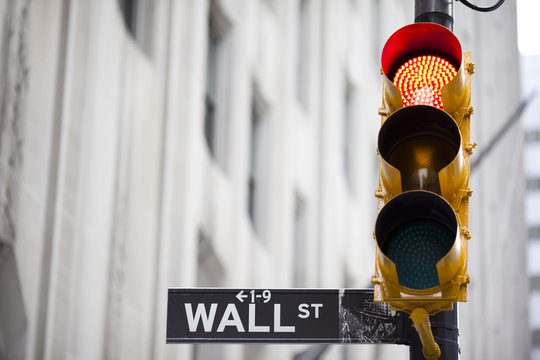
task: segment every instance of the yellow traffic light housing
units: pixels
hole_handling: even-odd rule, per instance
[[[374,300],[386,302],[394,309],[410,313],[422,307],[429,316],[443,310],[450,310],[455,301],[466,301],[466,288],[470,278],[467,273],[468,229],[468,199],[472,192],[468,187],[469,177],[469,157],[474,146],[470,144],[470,116],[472,112],[470,105],[470,78],[474,68],[470,60],[470,53],[464,53],[458,40],[452,32],[444,27],[433,23],[417,23],[400,28],[387,40],[382,53],[383,97],[380,111],[381,125],[378,140],[379,165],[378,210],[375,232],[377,246],[375,274],[372,279],[374,286]]]

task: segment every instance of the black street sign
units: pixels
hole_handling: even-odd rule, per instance
[[[167,335],[167,343],[224,342],[281,343],[375,343],[408,344],[407,328],[410,324],[406,315],[391,311],[386,303],[373,303],[373,289],[244,289],[210,288],[170,288],[168,294]]]

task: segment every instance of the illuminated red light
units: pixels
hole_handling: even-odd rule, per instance
[[[440,57],[431,55],[422,55],[409,60],[399,67],[394,77],[393,84],[400,89],[402,96],[403,106],[420,105],[428,105],[443,109],[441,89],[455,77],[457,73],[456,69],[446,60]]]

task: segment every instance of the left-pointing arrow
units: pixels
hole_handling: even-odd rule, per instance
[[[249,297],[248,296],[246,293],[245,295],[243,290],[241,290],[236,296],[237,299],[241,302],[243,302],[245,298]]]

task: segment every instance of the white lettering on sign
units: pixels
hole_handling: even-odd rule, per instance
[[[193,305],[190,303],[185,303],[186,316],[189,329],[190,332],[196,332],[201,322],[205,333],[212,332],[214,327],[214,322],[218,308],[218,304],[214,303],[210,304],[209,310],[203,303],[198,303],[194,314],[193,309]],[[238,332],[245,332],[245,328],[235,303],[227,304],[216,330],[218,332],[224,332],[226,327],[235,327]],[[271,333],[271,325],[256,324],[256,304],[249,304],[248,311],[248,332],[252,333],[262,332]],[[296,328],[292,325],[286,325],[282,324],[281,313],[281,304],[274,304],[273,332],[295,332]],[[321,306],[323,304],[314,304]],[[318,308],[317,310],[317,318],[318,316]],[[310,306],[307,304],[301,304],[304,305]],[[308,314],[309,317],[309,310],[307,310]]]
[[[314,308],[315,312],[315,318],[319,318],[319,308],[323,307],[323,304],[311,304],[311,307]]]
[[[233,304],[228,304],[226,309],[223,315],[220,323],[217,329],[217,332],[223,332],[226,326],[235,326],[238,332],[244,332],[244,328],[240,318],[239,314],[235,305]]]
[[[323,307],[323,304],[311,304],[303,303],[298,306],[298,308],[299,312],[298,317],[304,319],[305,319],[311,316],[311,313],[310,308],[313,308],[314,318],[319,318],[319,309]]]
[[[270,332],[270,327],[268,326],[257,326],[255,323],[255,304],[249,304],[249,314],[248,312],[249,318],[249,322],[248,331],[251,332]]]
[[[246,297],[247,299],[248,295],[244,294],[244,291],[242,290],[236,295],[236,298],[241,302],[243,302]]]
[[[308,318],[310,313],[308,309],[309,308],[309,304],[303,303],[299,305],[298,309],[300,313],[299,312],[298,317],[303,318],[303,319]]]
[[[277,332],[295,332],[295,326],[282,326],[281,323],[281,305],[279,304],[274,304],[274,331]]]
[[[216,303],[210,304],[210,311],[207,315],[204,304],[198,304],[196,311],[193,315],[192,304],[186,303],[185,306],[187,319],[190,332],[195,332],[197,329],[200,320],[202,319],[203,327],[205,332],[210,332],[212,327],[217,307]]]

